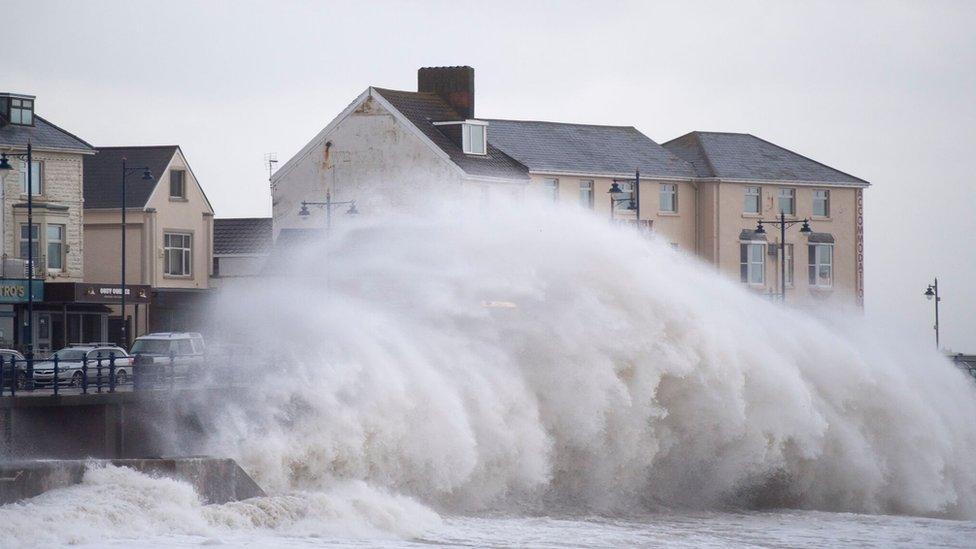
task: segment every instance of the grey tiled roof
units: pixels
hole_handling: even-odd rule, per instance
[[[214,222],[213,249],[214,255],[237,254],[265,254],[269,252],[273,243],[273,237],[272,218],[216,218]]]
[[[528,171],[525,167],[494,146],[489,128],[489,141],[486,155],[469,155],[464,153],[459,145],[442,132],[433,122],[460,120],[460,115],[453,109],[437,94],[391,90],[378,88],[372,88],[391,104],[443,151],[468,175],[504,178],[519,180],[528,180]]]
[[[25,148],[29,138],[34,149],[53,149],[84,153],[93,153],[93,147],[85,141],[49,122],[35,113],[34,118],[34,126],[25,126],[13,124],[8,124],[0,128],[0,146]]]
[[[696,176],[693,168],[686,162],[662,147],[633,127],[625,126],[603,126],[549,122],[488,119],[488,140],[503,151],[534,171],[548,171],[628,176],[639,168],[642,176],[690,178]]]
[[[749,134],[695,131],[663,144],[664,147],[693,165],[699,177],[713,177],[727,179],[816,182],[865,186],[868,182],[820,163],[794,152]]]
[[[148,167],[155,178],[151,181],[143,181],[141,172],[130,173],[126,178],[126,207],[134,208],[144,207],[160,179],[165,178],[165,169],[179,148],[175,145],[162,146],[110,147],[97,147],[95,156],[84,158],[84,208],[119,208],[121,203],[121,175],[122,157],[126,158],[128,167]]]

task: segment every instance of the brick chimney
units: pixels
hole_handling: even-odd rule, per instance
[[[426,67],[418,69],[418,92],[429,92],[438,94],[464,119],[474,118],[474,69],[469,66],[452,66],[448,67]]]

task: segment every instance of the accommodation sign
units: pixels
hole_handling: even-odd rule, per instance
[[[0,279],[0,303],[6,304],[15,303],[26,303],[28,300],[28,280],[24,279]],[[37,280],[33,280],[33,286],[34,290],[33,295],[35,301],[43,301],[44,297],[44,286],[43,281]]]

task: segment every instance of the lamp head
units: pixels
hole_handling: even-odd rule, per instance
[[[812,233],[812,230],[807,219],[804,219],[801,227],[799,232],[802,234],[808,234]]]
[[[150,170],[146,167],[143,171],[142,180],[147,181],[152,181],[153,177]]]
[[[12,167],[9,162],[6,153],[2,153],[0,156],[0,170],[12,170]]]
[[[352,201],[349,208],[346,213],[348,215],[358,215],[359,211],[357,210],[355,201]]]
[[[935,295],[933,288],[930,284],[924,294],[925,296],[928,300],[932,300]]]
[[[299,215],[302,217],[308,217],[310,214],[306,202],[303,201],[301,204],[301,209],[300,207]]]
[[[609,190],[608,189],[608,194],[610,194],[613,196],[617,196],[621,194],[623,194],[623,192],[618,183],[614,182],[613,182]]]
[[[759,222],[755,231],[756,234],[765,234],[766,232],[762,223],[760,222]]]

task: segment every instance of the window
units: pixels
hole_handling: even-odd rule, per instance
[[[780,188],[778,194],[778,208],[779,212],[788,215],[795,215],[795,189],[791,188]]]
[[[829,288],[832,286],[832,252],[833,246],[830,244],[808,244],[809,270],[809,284],[816,287]]]
[[[31,165],[31,180],[30,191],[33,196],[39,196],[41,193],[41,162],[37,161],[33,161]],[[25,160],[24,162],[21,162],[21,173],[20,177],[21,181],[21,193],[26,195],[28,191],[27,179],[28,173],[27,164]]]
[[[786,272],[785,273],[785,285],[791,288],[794,284],[794,261],[793,244],[787,243],[785,247],[785,252],[784,252]],[[777,253],[779,252],[779,246],[776,247]],[[778,271],[777,277],[781,276]],[[781,268],[777,264],[777,269]]]
[[[580,180],[579,184],[580,186],[580,205],[585,208],[592,209],[594,205],[594,182],[591,180]]]
[[[181,170],[170,170],[170,197],[179,198],[185,198],[185,171]]]
[[[821,189],[814,189],[813,194],[813,215],[820,217],[827,217],[830,215],[829,200],[829,190]]]
[[[19,248],[20,258],[27,259],[29,256],[28,251],[28,246],[29,238],[32,239],[31,248],[32,255],[35,260],[39,257],[39,233],[38,224],[33,224],[31,227],[30,236],[28,233],[28,225],[25,223],[20,225],[20,244]]]
[[[486,126],[482,124],[463,123],[462,126],[462,143],[464,152],[470,154],[486,154]]]
[[[761,243],[742,243],[740,246],[740,277],[742,282],[750,284],[760,285],[764,284],[764,276],[765,264],[764,249],[765,245]]]
[[[558,200],[559,187],[559,183],[558,179],[544,179],[543,182],[544,195],[547,199],[551,199],[554,202]]]
[[[166,233],[164,236],[164,250],[165,274],[175,276],[188,276],[192,274],[191,267],[192,235],[179,233]]]
[[[33,125],[33,100],[16,98],[10,98],[10,122],[14,124],[23,125]]]
[[[61,271],[64,267],[65,225],[57,224],[48,224],[46,228],[47,238],[47,268],[51,270]]]
[[[659,194],[659,211],[664,212],[677,212],[677,188],[675,184],[661,184]]]
[[[756,186],[745,186],[744,208],[743,211],[747,214],[758,214],[762,212],[760,210],[761,206],[761,188]]]

